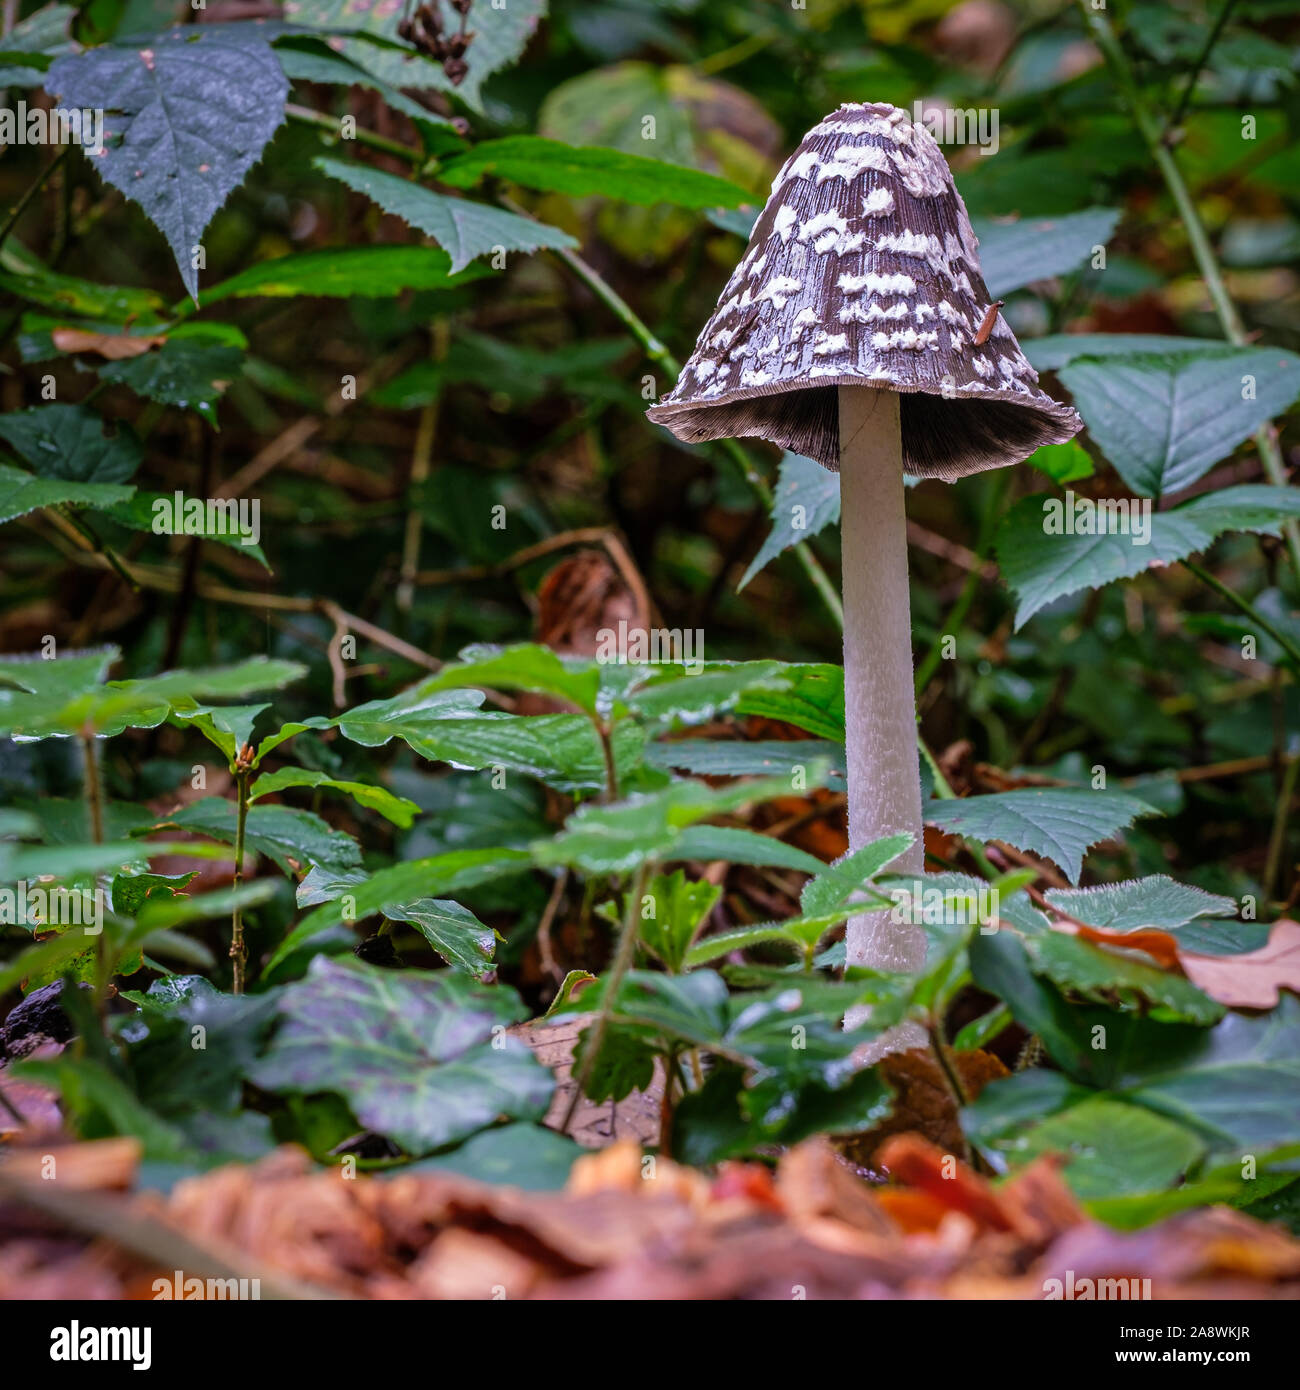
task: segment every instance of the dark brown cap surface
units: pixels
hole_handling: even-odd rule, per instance
[[[992,304],[980,273],[976,238],[944,157],[929,132],[889,105],[845,105],[814,128],[780,171],[746,249],[674,390],[646,413],[686,442],[756,435],[837,469],[839,460],[837,387],[856,384],[900,392],[904,469],[917,476],[953,479],[1023,460],[1042,444],[1065,442],[1082,428],[1076,412],[1045,395],[1005,320],[997,314],[984,342],[977,341]]]

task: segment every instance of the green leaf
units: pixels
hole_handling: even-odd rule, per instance
[[[451,965],[480,980],[490,977],[496,972],[492,960],[496,942],[496,933],[466,908],[452,900],[424,898],[401,906],[386,908],[385,913],[391,920],[412,924],[433,948]]]
[[[1079,1198],[1101,1198],[1155,1191],[1175,1184],[1196,1165],[1206,1148],[1188,1129],[1145,1109],[1104,1096],[1091,1097],[1028,1126],[1002,1112],[1004,1081],[988,1086],[977,1102],[962,1113],[968,1134],[987,1155],[1018,1166],[1051,1152],[1066,1157],[1063,1176]]]
[[[378,92],[389,107],[407,116],[419,126],[428,144],[432,143],[434,152],[464,149],[466,143],[457,136],[451,119],[429,109],[327,46],[331,40],[317,40],[291,34],[276,41],[275,54],[290,81],[363,87]],[[379,50],[370,47],[371,56],[378,56]]]
[[[424,1159],[394,1171],[398,1173],[443,1172],[527,1191],[558,1191],[566,1185],[572,1165],[585,1151],[574,1141],[550,1129],[535,1124],[512,1123],[485,1130],[473,1136],[448,1154]]]
[[[1153,1005],[1152,1018],[1209,1025],[1223,1017],[1224,1009],[1182,975],[1160,967],[1138,955],[1120,952],[1060,931],[1051,931],[1025,939],[1032,970],[1052,980],[1058,987],[1091,1000],[1130,1010],[1138,1010]]]
[[[286,767],[275,772],[259,776],[250,788],[249,797],[250,802],[290,787],[326,788],[344,793],[361,805],[376,811],[394,824],[404,829],[409,828],[420,809],[416,803],[395,794],[381,786],[332,778],[323,772],[294,767]]]
[[[161,296],[148,289],[102,284],[55,272],[33,259],[30,264],[11,257],[7,251],[0,256],[6,268],[0,272],[0,290],[53,310],[109,321],[115,326],[130,320],[156,321],[166,310],[166,303]]]
[[[360,863],[360,851],[356,842],[346,833],[331,829],[325,821],[312,813],[283,806],[252,806],[246,811],[245,850],[266,855],[285,873],[303,873],[316,866],[331,870],[348,869]],[[234,845],[237,831],[237,809],[233,802],[208,796],[192,803],[161,819],[155,829],[167,826],[206,835],[225,844]]]
[[[453,277],[447,253],[438,247],[395,245],[340,246],[294,254],[258,262],[203,292],[205,306],[228,298],[275,297],[391,298],[409,289],[425,291],[443,290],[477,279],[486,272],[475,266]]]
[[[725,179],[680,165],[599,146],[577,146],[532,135],[522,135],[478,142],[471,150],[441,165],[438,181],[463,190],[478,186],[486,177],[497,177],[541,192],[556,192],[576,197],[596,195],[646,205],[669,203],[686,208],[735,207],[752,201],[752,194]]]
[[[76,482],[58,478],[41,478],[0,463],[0,524],[44,507],[66,505],[106,508],[127,502],[132,496],[133,488],[114,484]]]
[[[283,119],[288,82],[267,41],[253,25],[180,26],[150,37],[149,47],[105,45],[59,59],[49,70],[45,88],[65,106],[105,109],[105,153],[93,162],[101,177],[141,207],[168,240],[189,295],[198,300],[198,275],[193,258],[211,219],[257,160]]]
[[[1269,420],[1283,413],[1300,394],[1300,358],[1278,348],[1226,348],[1215,355],[1172,356],[1138,355],[1122,359],[1077,360],[1059,372],[1094,440],[1131,489],[1141,495],[1157,497],[1189,487]]]
[[[185,888],[197,874],[196,870],[174,875],[164,875],[151,873],[119,874],[115,877],[112,886],[112,901],[114,911],[127,916],[136,916],[146,901],[155,895],[162,899],[176,898],[180,889]]]
[[[183,514],[180,519],[184,526],[183,534],[222,544],[254,559],[269,571],[270,567],[260,544],[252,543],[251,523],[246,527],[239,511],[239,499],[228,499],[220,514],[204,505],[202,518]],[[160,532],[155,530],[155,521],[160,515],[165,517],[169,526],[175,511],[174,497],[148,491],[136,493],[128,499],[103,508],[112,520],[130,529],[151,534],[178,534],[169,530]],[[165,512],[157,506],[160,500],[166,504]]]
[[[540,222],[482,203],[433,192],[409,180],[361,165],[319,156],[314,162],[316,168],[378,204],[384,211],[398,217],[437,242],[449,254],[452,273],[462,271],[472,260],[498,250],[529,252],[545,248],[574,248],[579,243],[567,233]]]
[[[1022,790],[944,801],[932,800],[924,806],[926,821],[947,831],[983,842],[997,839],[1021,850],[1047,857],[1059,865],[1073,883],[1079,878],[1084,852],[1099,841],[1110,839],[1139,816],[1159,814],[1142,800],[1127,794],[1071,788],[1046,788]]]
[[[1166,875],[1152,875],[1144,878],[1080,889],[1049,889],[1045,895],[1048,904],[1071,918],[1097,928],[1118,932],[1127,932],[1145,928],[1170,929],[1181,927],[1198,917],[1232,913],[1236,905],[1232,899],[1208,893],[1201,889],[1177,882]]]
[[[333,34],[372,33],[382,44],[351,37],[331,42],[338,52],[396,88],[451,91],[476,110],[481,104],[480,88],[486,77],[519,59],[546,10],[545,0],[510,0],[498,9],[487,0],[474,0],[468,16],[468,28],[475,36],[465,55],[468,70],[462,83],[457,87],[445,76],[441,65],[417,53],[415,49],[399,41],[396,34],[397,10],[382,5],[360,6],[353,0],[288,0],[283,9],[286,20]]]
[[[1202,339],[1177,336],[1121,333],[1117,334],[1062,334],[1027,340],[1022,344],[1028,360],[1038,371],[1055,371],[1079,358],[1131,357],[1137,355],[1173,356],[1183,354],[1215,357],[1223,353],[1226,345],[1223,339]]]
[[[187,701],[177,701],[172,704],[171,717],[177,723],[196,728],[223,753],[229,763],[233,765],[240,750],[251,743],[255,723],[259,715],[271,706],[265,703],[241,706],[206,706]]]
[[[844,712],[843,670],[837,666],[818,664],[787,665],[781,669],[788,682],[783,690],[756,689],[744,693],[737,704],[736,713],[790,722],[817,737],[843,745],[845,735]]]
[[[1025,462],[1058,483],[1063,484],[1093,476],[1095,472],[1092,460],[1085,449],[1074,439],[1061,444],[1040,446]]]
[[[102,381],[127,386],[138,395],[163,404],[194,411],[215,428],[217,405],[227,385],[242,370],[243,354],[231,346],[190,338],[169,338],[160,347],[136,357],[104,364],[97,372]]]
[[[358,884],[347,880],[337,884],[337,893],[326,889],[333,900],[346,893],[346,900],[328,901],[297,925],[276,951],[267,968],[277,966],[307,941],[338,925],[360,921],[373,914],[399,908],[426,897],[442,897],[529,869],[532,860],[524,851],[498,848],[453,851],[420,860],[411,860],[382,869]],[[341,875],[332,872],[329,877],[337,881]]]
[[[689,881],[681,869],[670,875],[657,875],[647,887],[646,894],[652,901],[649,917],[644,902],[636,907],[641,943],[673,973],[681,972],[686,952],[721,893],[720,887],[705,880]]]
[[[1093,208],[1049,217],[1024,218],[1009,222],[975,221],[974,228],[978,237],[980,269],[991,296],[998,298],[1027,285],[1075,270],[1110,240],[1121,214],[1117,209]]]
[[[826,527],[838,523],[840,516],[839,476],[814,461],[787,451],[783,454],[771,505],[772,529],[737,585],[738,592],[774,558],[788,548],[810,539]]]
[[[536,1120],[544,1116],[555,1082],[521,1042],[499,1033],[499,1028],[527,1016],[516,994],[501,987],[481,988],[459,975],[388,971],[317,957],[304,981],[287,987],[279,1003],[282,1020],[266,1056],[249,1071],[252,1081],[267,1090],[300,1094],[331,1092],[342,1095],[363,1125],[389,1137],[410,1153],[425,1153],[466,1138],[501,1119]]]
[[[0,415],[0,437],[7,441],[41,477],[87,483],[124,484],[134,476],[143,458],[142,447],[129,427],[121,425],[108,434],[100,417],[84,406],[54,403]]]
[[[69,26],[78,14],[73,6],[61,4],[46,4],[26,18],[18,22],[0,42],[6,53],[5,66],[0,79],[6,86],[31,87],[42,85],[53,55],[66,50],[69,44]]]
[[[724,860],[730,863],[792,869],[800,872],[816,874],[826,867],[824,863],[805,851],[770,836],[742,828],[705,825],[691,825],[682,830],[676,840],[669,858],[678,861],[697,860],[706,862]]]
[[[594,1065],[587,1062],[593,1030],[590,1026],[581,1032],[573,1054],[574,1075],[579,1073],[590,1065],[583,1088],[583,1094],[594,1103],[623,1101],[633,1090],[646,1091],[653,1082],[657,1052],[656,1047],[614,1023],[608,1029]]]
[[[793,790],[795,771],[816,763],[829,765],[833,770],[827,778],[827,786],[843,787],[845,753],[843,745],[821,740],[784,740],[772,741],[716,740],[687,738],[648,744],[644,752],[645,764],[664,770],[679,770],[701,776],[787,776]]]
[[[1048,603],[1084,588],[1099,588],[1120,578],[1133,577],[1155,567],[1171,564],[1207,548],[1219,535],[1233,530],[1278,535],[1285,521],[1300,514],[1300,489],[1249,483],[1196,497],[1172,509],[1152,512],[1141,525],[1149,525],[1149,543],[1138,543],[1129,514],[1127,535],[1122,532],[1123,514],[1105,521],[1109,529],[1104,534],[1079,533],[1079,526],[1095,526],[1103,519],[1101,513],[1079,507],[1070,491],[1063,501],[1041,494],[1019,500],[1002,519],[996,541],[997,558],[1006,580],[1018,595],[1017,629]],[[1073,526],[1075,535],[1062,530]]]
[[[826,914],[845,905],[883,869],[913,844],[914,837],[908,832],[875,841],[845,855],[804,885],[800,898],[800,906],[803,914],[810,916]]]
[[[784,781],[757,781],[716,789],[697,782],[676,782],[658,791],[636,795],[617,803],[584,806],[570,816],[563,830],[553,838],[536,842],[531,849],[538,865],[577,867],[588,873],[622,873],[650,860],[670,858],[684,828],[713,815],[723,814],[788,791]]]
[[[520,644],[512,647],[475,646],[464,649],[459,661],[448,665],[436,675],[421,683],[418,690],[428,693],[467,687],[480,689],[525,690],[562,699],[590,714],[596,713],[600,686],[600,670],[594,662],[584,659],[564,659],[547,647],[534,644]]]

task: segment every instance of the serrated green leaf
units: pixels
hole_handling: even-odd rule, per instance
[[[243,354],[233,347],[192,338],[169,338],[160,347],[135,357],[106,363],[97,370],[102,381],[126,386],[144,398],[181,409],[192,410],[215,427],[217,406],[226,387],[242,370]]]
[[[908,832],[875,841],[845,855],[805,884],[800,896],[801,911],[807,916],[818,916],[842,907],[861,890],[869,886],[871,880],[913,843],[914,837]]]
[[[41,478],[0,463],[0,524],[44,507],[66,505],[106,509],[129,501],[134,491],[132,487],[114,484],[77,482],[59,478]]]
[[[1232,900],[1174,880],[1166,875],[1153,875],[1144,878],[1080,889],[1049,889],[1045,895],[1048,904],[1077,921],[1110,931],[1125,932],[1146,928],[1169,929],[1181,927],[1198,917],[1231,913],[1237,904]]]
[[[788,548],[810,539],[826,527],[838,523],[840,516],[839,476],[815,461],[786,451],[782,457],[771,506],[772,529],[737,585],[737,591],[741,590],[774,558]]]
[[[978,220],[973,224],[978,238],[981,271],[990,294],[996,298],[1035,282],[1074,271],[1110,240],[1121,213],[1117,209],[1093,208],[1049,217],[1028,217],[1009,222]]]
[[[123,484],[131,480],[144,457],[140,443],[128,426],[120,425],[106,433],[105,421],[82,405],[53,403],[0,415],[0,435],[28,462],[40,477],[86,483]]]
[[[1078,788],[1038,788],[944,801],[929,801],[924,808],[927,822],[951,832],[981,841],[1000,840],[1018,849],[1043,856],[1057,863],[1073,883],[1079,878],[1084,852],[1099,841],[1111,838],[1138,817],[1159,813],[1144,802],[1125,793],[1092,791]]]
[[[1188,488],[1266,422],[1284,412],[1300,393],[1300,358],[1282,349],[1225,347],[1220,353],[1171,356],[1142,355],[1096,361],[1079,358],[1059,373],[1097,444],[1134,493],[1156,498]]]
[[[449,254],[452,273],[461,271],[472,261],[497,250],[531,252],[546,248],[574,248],[579,243],[569,234],[551,226],[474,200],[436,193],[406,179],[361,165],[320,157],[313,162],[320,171],[371,199],[386,212],[398,217],[436,242]]]
[[[251,25],[180,26],[150,37],[149,47],[104,45],[58,59],[47,74],[46,87],[64,106],[105,110],[104,153],[92,162],[100,176],[141,207],[166,238],[191,298],[198,299],[198,273],[193,260],[209,222],[259,157],[283,119],[288,82],[264,35]]]
[[[996,541],[997,558],[1006,580],[1018,595],[1017,629],[1048,603],[1084,588],[1099,588],[1111,582],[1175,562],[1207,548],[1220,534],[1236,530],[1278,535],[1286,521],[1300,514],[1300,489],[1251,483],[1202,495],[1169,510],[1153,512],[1142,525],[1149,525],[1149,543],[1135,543],[1135,533],[1125,534],[1116,527],[1125,523],[1108,521],[1105,534],[1077,534],[1060,533],[1076,510],[1072,493],[1063,500],[1039,495],[1018,501],[1003,518]]]

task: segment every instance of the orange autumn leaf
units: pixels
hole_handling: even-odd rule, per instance
[[[1152,928],[1146,928],[1128,932],[1117,932],[1094,928],[1080,923],[1074,930],[1078,937],[1103,946],[1115,946],[1125,949],[1138,950],[1152,957],[1165,969],[1176,968],[1181,957],[1177,939],[1168,932]]]
[[[112,361],[130,359],[143,355],[152,349],[160,346],[167,340],[162,336],[132,336],[100,333],[64,327],[54,329],[51,336],[55,347],[64,353],[93,353]]]
[[[1300,923],[1284,919],[1273,923],[1267,943],[1256,951],[1230,956],[1209,956],[1183,952],[1180,959],[1184,972],[1190,980],[1219,1003],[1232,1007],[1268,1009],[1278,1005],[1280,989],[1287,988],[1300,993]]]

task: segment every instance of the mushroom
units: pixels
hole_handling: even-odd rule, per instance
[[[1065,442],[1082,427],[1076,412],[1046,395],[981,278],[975,233],[934,136],[890,104],[848,104],[811,130],[777,176],[745,250],[673,391],[646,413],[687,443],[754,435],[806,456],[841,474],[845,706],[850,848],[902,831],[913,833],[913,847],[896,862],[899,871],[920,875],[924,862],[909,601],[903,474],[950,481],[1021,461],[1042,445]],[[915,971],[925,962],[925,933],[886,909],[857,915],[848,925],[847,961],[880,969]]]

